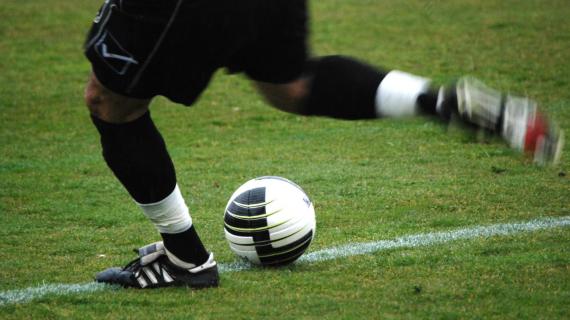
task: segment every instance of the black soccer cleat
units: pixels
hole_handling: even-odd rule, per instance
[[[97,282],[141,289],[165,287],[189,287],[198,289],[200,288],[217,287],[219,283],[219,276],[217,266],[212,253],[204,264],[187,269],[174,265],[167,256],[166,251],[162,242],[157,242],[138,249],[139,257],[128,264],[123,268],[110,268],[101,272],[96,275],[95,280]]]

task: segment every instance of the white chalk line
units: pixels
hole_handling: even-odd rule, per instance
[[[113,287],[99,283],[91,282],[90,283],[78,284],[43,284],[37,287],[32,287],[24,289],[20,289],[0,292],[0,307],[12,304],[25,303],[50,295],[56,295],[61,296],[95,292]]]
[[[329,248],[305,254],[296,262],[297,264],[314,263],[352,256],[402,248],[413,248],[440,244],[460,240],[465,240],[477,238],[485,238],[497,236],[506,236],[521,233],[570,226],[570,215],[565,217],[537,219],[521,223],[510,223],[459,229],[453,231],[429,233],[406,236],[394,239],[362,243],[353,243]],[[35,287],[0,292],[0,307],[12,304],[25,303],[50,295],[55,295],[59,296],[89,293],[117,288],[116,287],[93,282],[79,284],[45,284]],[[219,263],[219,273],[237,272],[254,268],[251,264],[245,262]]]

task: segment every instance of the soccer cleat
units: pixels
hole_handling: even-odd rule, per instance
[[[110,268],[97,274],[94,280],[97,282],[120,285],[124,287],[141,288],[154,288],[176,286],[184,286],[194,288],[218,287],[219,277],[217,266],[212,253],[206,262],[200,266],[190,265],[190,268],[182,268],[172,263],[162,242],[157,242],[138,249],[139,257],[128,264],[123,268]]]
[[[533,157],[535,162],[542,165],[559,163],[560,158],[564,142],[564,137],[563,132],[547,119],[545,115],[539,112],[536,102],[526,98],[507,96],[505,102],[501,135],[510,145],[513,148],[526,153]]]
[[[563,132],[553,123],[549,121],[538,109],[537,103],[529,98],[506,95],[487,86],[473,77],[462,77],[454,85],[440,88],[436,110],[444,119],[450,119],[452,114],[456,114],[466,123],[499,135],[514,149],[530,155],[540,165],[555,164],[559,161],[563,145]]]

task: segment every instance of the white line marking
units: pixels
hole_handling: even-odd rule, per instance
[[[499,224],[460,229],[452,231],[421,234],[401,237],[396,239],[362,243],[354,243],[343,245],[308,253],[300,257],[296,263],[312,263],[336,259],[346,257],[366,254],[400,248],[412,248],[439,244],[453,241],[498,236],[505,236],[518,233],[570,226],[570,216],[555,218],[547,218],[537,219],[521,223],[515,223]],[[220,272],[233,272],[240,271],[252,268],[253,266],[246,262],[235,262],[228,264],[220,264],[219,267]]]
[[[465,240],[477,238],[485,238],[497,236],[506,236],[521,233],[570,226],[570,215],[565,217],[537,219],[521,223],[515,223],[499,224],[460,229],[453,231],[429,233],[407,236],[394,239],[363,243],[354,243],[330,248],[308,253],[302,256],[297,262],[301,264],[319,262],[357,255],[360,255],[401,248],[412,248],[440,244],[460,240]],[[69,295],[95,292],[115,288],[117,287],[92,282],[81,284],[46,284],[36,287],[0,292],[0,307],[12,304],[25,303],[49,295]],[[254,268],[251,264],[244,262],[234,262],[230,263],[218,264],[220,273],[236,272]]]
[[[399,248],[412,248],[445,243],[453,241],[480,238],[487,238],[497,236],[505,236],[520,233],[554,228],[559,227],[566,227],[570,226],[570,216],[567,217],[538,219],[523,223],[518,223],[500,224],[460,229],[453,231],[422,234],[407,236],[395,239],[364,243],[357,243],[340,246],[309,253],[298,259],[303,262],[316,262],[369,253]]]
[[[76,294],[97,292],[105,289],[114,288],[111,286],[93,282],[82,284],[44,284],[37,287],[32,287],[24,289],[6,291],[0,292],[0,307],[11,304],[24,303],[49,295],[71,295]]]

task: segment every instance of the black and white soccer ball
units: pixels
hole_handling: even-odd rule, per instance
[[[224,226],[225,236],[233,252],[255,264],[266,266],[286,265],[294,261],[304,253],[313,239],[316,231],[316,223],[314,207],[306,193],[296,184],[284,178],[272,176],[266,176],[253,179],[240,186],[233,194],[229,200],[225,210],[224,219]]]

